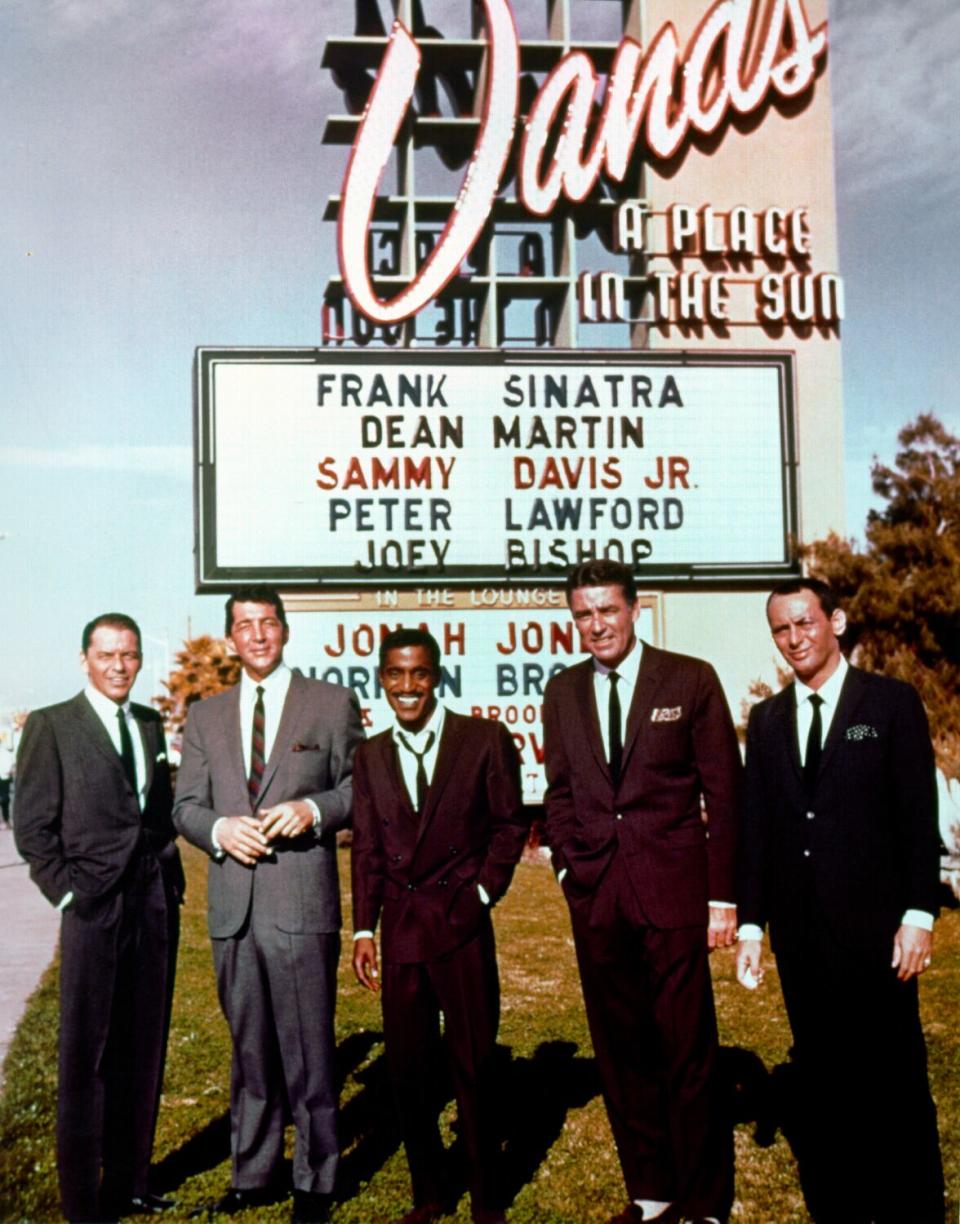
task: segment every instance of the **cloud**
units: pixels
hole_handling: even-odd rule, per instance
[[[0,466],[20,468],[47,469],[65,469],[118,472],[158,476],[189,481],[192,473],[192,448],[184,446],[132,446],[80,445],[75,447],[63,448],[0,447]]]
[[[329,0],[152,0],[148,5],[141,0],[34,0],[18,15],[24,29],[37,44],[94,44],[99,52],[107,55],[111,47],[124,54],[138,50],[155,68],[159,61],[171,73],[215,78],[224,77],[240,80],[268,76],[280,80],[295,79],[300,90],[317,88],[323,75],[318,65],[324,34],[343,24],[343,12]]]
[[[960,127],[957,123],[957,63],[960,58],[960,11],[952,0],[836,0],[830,27],[831,73],[838,173],[847,191],[859,195],[907,183],[921,184],[935,198],[954,197],[960,188]]]

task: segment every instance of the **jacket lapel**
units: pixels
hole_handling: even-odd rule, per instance
[[[463,746],[464,736],[458,733],[458,716],[447,711],[445,715],[438,753],[423,809],[419,816],[419,821],[416,846],[419,847],[432,818],[440,803],[444,791],[452,775]]]
[[[415,811],[404,781],[400,764],[399,754],[402,750],[395,741],[391,730],[385,733],[380,743],[381,771],[388,780],[394,793],[394,797],[406,816],[415,821],[417,815]]]
[[[830,758],[843,738],[861,698],[864,686],[862,674],[856,669],[850,666],[844,679],[836,709],[824,744],[817,777],[821,776]]]
[[[121,777],[126,778],[121,759],[103,723],[83,693],[74,700],[74,712],[77,720],[79,732],[87,739],[88,743],[104,757],[112,769],[116,770]]]
[[[136,707],[132,707],[137,728],[139,732],[143,754],[145,773],[144,788],[143,792],[145,796],[149,795],[154,776],[157,748],[154,727],[154,723],[141,720]]]
[[[639,738],[641,730],[648,722],[656,699],[658,675],[662,666],[661,654],[657,649],[645,643],[637,643],[642,649],[641,661],[636,684],[627,718],[626,731],[621,770],[621,777],[625,773],[629,757]]]
[[[779,704],[779,716],[778,723],[783,739],[782,745],[784,753],[789,761],[798,780],[802,779],[802,764],[799,743],[795,684],[792,682],[774,698]]]
[[[301,713],[304,707],[306,682],[299,671],[294,670],[291,676],[280,719],[268,759],[265,766],[257,801],[259,805],[280,765],[290,750]]]
[[[583,724],[584,738],[598,766],[609,781],[609,767],[604,750],[594,683],[595,669],[591,658],[576,666],[580,669],[576,676],[576,706]]]

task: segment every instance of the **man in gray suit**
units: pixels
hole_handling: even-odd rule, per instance
[[[173,819],[181,834],[209,854],[208,916],[220,1001],[232,1033],[231,1114],[232,1186],[214,1210],[230,1214],[286,1197],[280,1181],[283,1158],[284,1105],[288,1101],[296,1130],[293,1220],[305,1223],[327,1219],[338,1161],[333,1015],[341,922],[335,834],[350,821],[352,758],[363,733],[357,700],[349,690],[292,672],[282,659],[289,632],[282,600],[274,589],[260,586],[237,590],[226,603],[226,634],[244,667],[239,685],[192,707],[185,730]]]

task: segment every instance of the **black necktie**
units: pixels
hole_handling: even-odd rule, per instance
[[[426,797],[428,786],[424,762],[424,758],[431,748],[435,738],[435,732],[429,731],[424,749],[419,753],[401,733],[398,737],[404,748],[417,758],[416,787],[416,808],[418,813],[422,811]]]
[[[251,802],[255,805],[260,790],[265,763],[264,758],[265,732],[265,711],[263,698],[264,690],[263,686],[257,686],[256,692],[257,696],[253,714],[250,761],[250,770],[248,778],[248,790]]]
[[[619,782],[622,759],[622,749],[621,710],[617,686],[620,678],[617,672],[613,671],[608,674],[609,688],[608,723],[609,765],[611,776],[615,784]]]
[[[135,762],[132,741],[126,717],[123,708],[118,708],[117,714],[120,731],[120,755],[124,771],[129,782],[135,793],[137,792],[137,784]]]
[[[808,795],[812,795],[814,791],[820,764],[822,749],[822,728],[821,709],[824,699],[817,694],[813,694],[808,700],[813,709],[813,714],[807,740],[806,751],[804,759],[803,774],[804,787]]]

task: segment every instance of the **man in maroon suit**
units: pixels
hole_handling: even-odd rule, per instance
[[[733,944],[736,927],[733,874],[735,828],[741,765],[732,721],[715,673],[706,662],[654,648],[636,639],[635,624],[640,608],[632,572],[618,563],[599,559],[576,567],[567,580],[567,599],[583,646],[593,657],[552,678],[545,692],[546,820],[555,871],[568,901],[587,1015],[608,1113],[631,1202],[610,1223],[725,1220],[733,1197],[732,1145],[716,1093],[717,1033],[707,949]]]
[[[440,679],[440,651],[435,639],[422,629],[403,629],[385,636],[380,648],[380,680],[396,719],[392,727],[360,746],[354,763],[352,864],[355,974],[362,985],[376,992],[381,978],[373,933],[381,917],[382,993],[385,1047],[413,1183],[414,1206],[401,1224],[427,1224],[447,1213],[450,1196],[435,1091],[442,1012],[444,1044],[455,1089],[461,1130],[469,1162],[472,1215],[477,1224],[497,1224],[503,1219],[496,1179],[498,1145],[491,1096],[491,1068],[499,1019],[499,983],[490,910],[507,888],[528,835],[528,824],[521,802],[519,757],[512,739],[503,724],[460,716],[438,704],[435,691]]]

